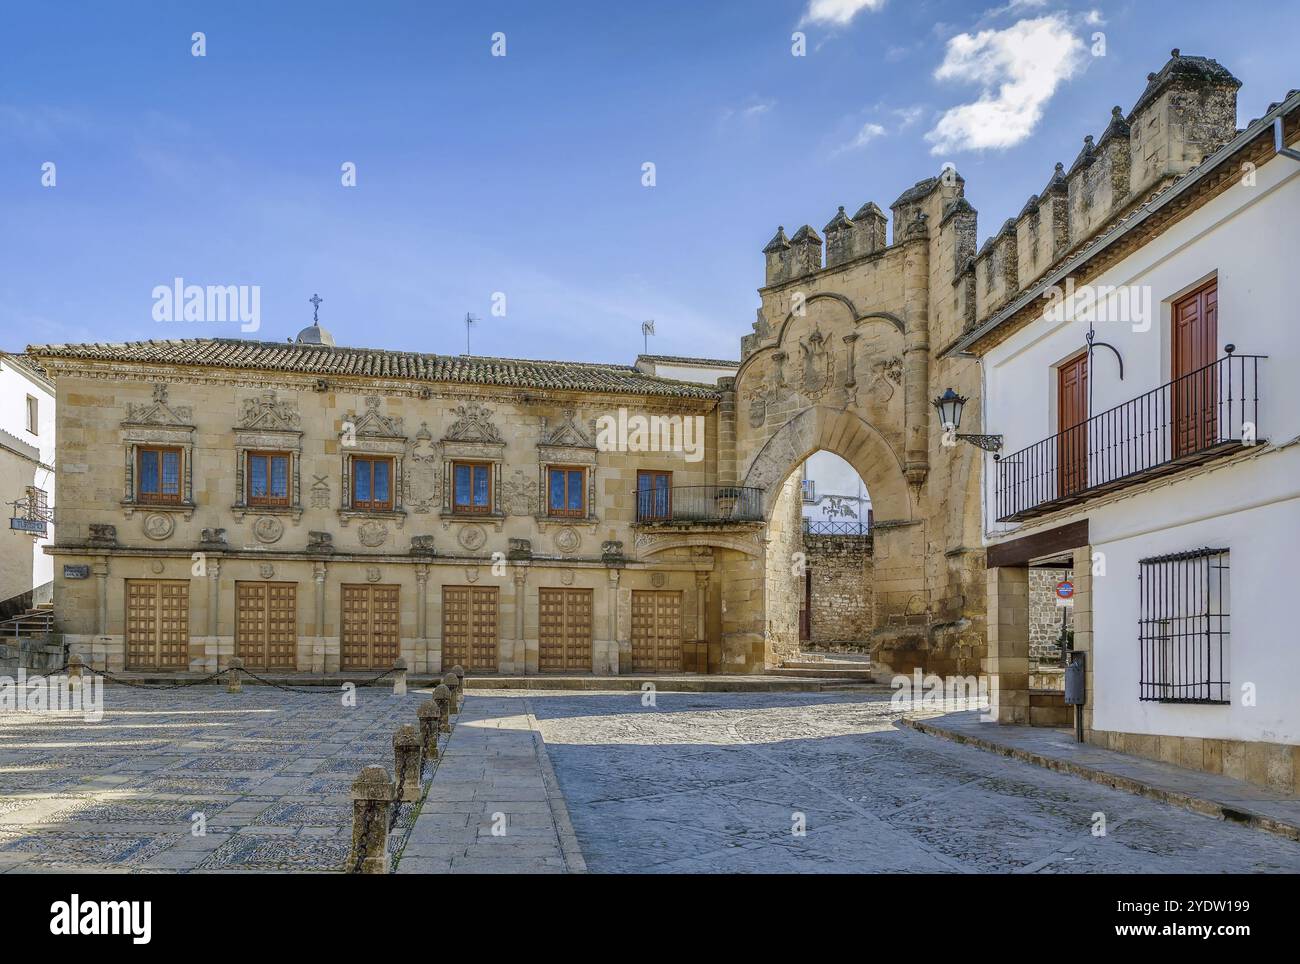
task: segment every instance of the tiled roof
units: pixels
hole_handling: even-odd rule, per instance
[[[44,361],[71,359],[120,363],[161,364],[298,373],[325,376],[349,376],[512,387],[710,399],[720,397],[716,387],[653,376],[624,365],[446,355],[232,339],[181,339],[114,343],[61,344],[28,346],[27,353]]]

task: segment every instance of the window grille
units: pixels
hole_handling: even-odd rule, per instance
[[[1141,657],[1140,700],[1171,703],[1226,704],[1230,702],[1228,656],[1230,631],[1229,550],[1205,548],[1139,560],[1140,640]]]

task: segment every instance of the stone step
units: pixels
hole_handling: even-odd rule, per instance
[[[765,674],[783,677],[814,679],[842,679],[862,681],[874,681],[874,671],[869,668],[819,664],[794,664],[786,663],[780,667],[766,670]]]

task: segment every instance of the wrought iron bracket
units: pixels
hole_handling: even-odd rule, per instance
[[[1003,446],[1003,436],[999,434],[970,434],[956,433],[956,438],[967,442],[987,452],[997,453]]]

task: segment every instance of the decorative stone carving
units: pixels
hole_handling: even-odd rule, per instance
[[[243,400],[238,424],[241,429],[281,431],[295,431],[299,429],[300,418],[298,410],[291,402],[277,399],[275,390],[268,390],[258,398]]]
[[[426,514],[434,511],[441,502],[442,474],[440,470],[438,455],[426,422],[422,424],[409,446],[407,455],[408,463],[405,474],[406,502],[412,512],[418,514]]]
[[[374,520],[370,520],[363,523],[358,530],[358,538],[362,545],[372,548],[381,546],[386,540],[388,536],[388,528],[384,523]]]
[[[501,493],[500,506],[509,515],[522,516],[533,515],[539,511],[539,488],[537,478],[531,478],[523,469],[515,469],[511,478],[503,483]]]
[[[484,546],[486,539],[486,532],[480,525],[466,525],[458,532],[457,539],[460,546],[468,551],[476,551]]]
[[[602,560],[607,564],[614,562],[620,562],[624,561],[624,545],[622,541],[613,540],[603,541],[601,546]]]
[[[128,404],[126,423],[137,425],[191,426],[193,422],[192,406],[173,406],[168,403],[169,386],[160,382],[154,386],[152,403],[140,405]]]
[[[434,537],[430,535],[416,535],[411,537],[411,543],[410,552],[414,555],[422,555],[431,556],[436,555]]]
[[[566,526],[559,529],[553,537],[553,544],[558,551],[565,554],[575,553],[581,546],[581,536],[577,530],[572,527]]]
[[[144,534],[150,539],[157,541],[165,540],[173,534],[175,527],[175,522],[171,515],[164,513],[151,513],[145,517],[143,524]]]
[[[201,530],[200,548],[207,550],[223,550],[228,548],[226,529],[222,528],[205,528]]]
[[[274,577],[275,573],[275,568],[273,564],[269,563],[262,563],[259,567],[259,574],[263,579],[268,580]]]
[[[382,577],[382,570],[376,566],[366,567],[365,574],[367,582],[372,583],[376,583],[380,581]]]
[[[511,538],[508,542],[508,547],[507,558],[510,560],[527,560],[531,559],[533,554],[530,540],[519,538]]]
[[[813,401],[819,400],[831,388],[834,372],[834,353],[827,348],[826,339],[816,326],[809,336],[799,341],[803,359],[803,366],[800,379],[800,392]]]
[[[502,443],[503,439],[499,429],[491,421],[492,411],[473,400],[456,407],[452,410],[457,417],[445,437],[447,441],[461,441]]]
[[[560,420],[552,427],[546,417],[541,418],[541,446],[584,448],[596,448],[594,433],[576,419],[576,411],[572,409],[565,409]]]
[[[380,396],[366,396],[365,401],[366,411],[359,416],[350,412],[344,416],[341,436],[346,447],[349,438],[366,438],[405,439],[402,417],[384,416],[379,411],[381,400]]]
[[[91,523],[88,527],[88,543],[93,546],[112,547],[117,545],[116,525]]]
[[[161,560],[154,560],[150,566],[151,571],[156,575],[160,575],[163,573],[165,566]]]
[[[576,577],[574,570],[564,570],[561,574],[561,583],[565,586],[571,586],[574,584]]]
[[[313,475],[313,482],[311,488],[311,508],[326,509],[330,508],[330,489],[327,475]]]
[[[479,578],[479,571],[477,567],[466,567],[465,572],[466,581],[472,584],[477,582]]]
[[[325,531],[309,531],[308,538],[307,552],[314,553],[332,553],[334,550],[332,533]]]
[[[282,537],[284,529],[283,523],[278,519],[272,516],[261,516],[253,523],[252,530],[256,539],[263,544],[271,544],[276,542]]]
[[[662,588],[666,583],[666,578],[664,573],[660,572],[654,572],[651,576],[651,584],[656,588]]]

